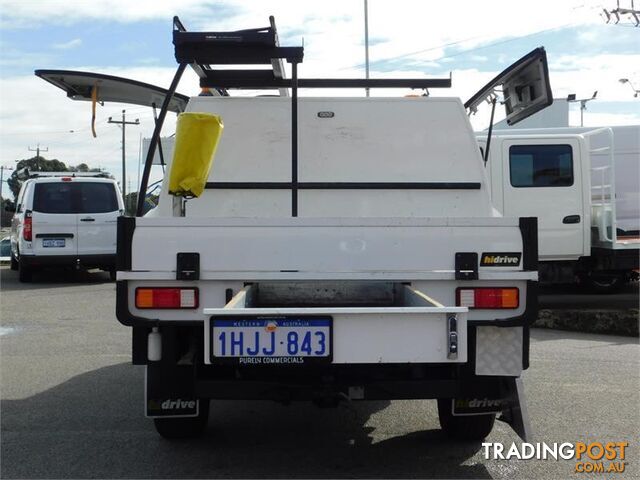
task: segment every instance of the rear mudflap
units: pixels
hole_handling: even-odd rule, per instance
[[[464,416],[494,414],[500,414],[498,419],[510,425],[515,432],[525,441],[531,439],[532,434],[522,380],[518,377],[504,377],[501,382],[500,391],[493,395],[480,398],[476,397],[459,397],[452,400],[451,412],[455,416]]]
[[[153,418],[182,417],[194,417],[199,415],[199,400],[195,394],[195,369],[191,366],[163,365],[159,362],[150,362],[146,368],[146,376],[145,411],[146,417]]]

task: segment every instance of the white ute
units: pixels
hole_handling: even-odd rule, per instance
[[[596,128],[575,127],[499,130],[493,132],[486,167],[490,181],[492,200],[495,207],[506,216],[536,216],[539,220],[539,239],[540,281],[544,283],[571,283],[578,279],[580,283],[599,293],[614,292],[631,279],[637,279],[640,265],[640,125]],[[486,133],[478,134],[478,140],[484,154],[487,145]]]
[[[497,413],[524,438],[530,433],[520,376],[529,363],[529,325],[536,318],[537,219],[504,217],[493,208],[483,162],[465,109],[459,98],[298,98],[298,88],[434,88],[450,86],[450,79],[343,80],[297,78],[297,64],[302,61],[303,47],[279,47],[274,27],[234,32],[187,33],[176,17],[174,39],[179,67],[168,91],[154,87],[129,98],[139,104],[162,105],[147,158],[141,189],[145,191],[166,111],[211,112],[222,117],[225,127],[203,195],[187,200],[169,195],[166,177],[157,209],[142,217],[143,197],[136,217],[121,217],[118,227],[117,318],[133,330],[133,363],[146,365],[146,412],[162,436],[172,438],[199,435],[207,425],[210,399],[270,399],[285,403],[307,399],[321,406],[333,406],[344,400],[437,399],[442,428],[454,438],[483,439],[491,430]],[[509,102],[508,114],[523,118],[549,104],[545,50],[539,48],[528,54],[498,79],[504,91],[518,92]],[[141,89],[139,82],[78,72],[38,71],[38,75],[64,89],[71,98],[89,100],[92,85],[98,85],[98,99],[124,97],[127,83]],[[212,94],[184,100],[174,92],[186,65],[192,65]],[[281,97],[229,97],[233,88],[281,89]],[[273,70],[213,70],[208,64],[273,64]],[[283,78],[282,59],[292,63],[292,79]]]

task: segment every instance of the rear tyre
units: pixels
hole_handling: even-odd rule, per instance
[[[198,437],[202,435],[207,427],[209,414],[209,399],[200,399],[199,412],[198,416],[194,417],[178,418],[154,418],[154,425],[159,435],[166,439],[173,440],[192,438]]]
[[[489,414],[462,416],[454,416],[451,411],[451,399],[438,399],[438,414],[441,427],[444,433],[451,438],[456,440],[471,441],[480,441],[487,437],[493,428],[496,416],[495,414]]]
[[[29,267],[25,265],[23,261],[19,261],[18,264],[18,271],[19,281],[24,283],[28,283],[32,281],[32,269]]]
[[[18,271],[19,267],[19,264],[15,257],[14,257],[12,253],[10,256],[10,269],[13,271]]]

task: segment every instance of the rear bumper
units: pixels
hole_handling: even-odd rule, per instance
[[[283,402],[346,398],[366,400],[387,400],[451,398],[466,396],[499,397],[504,377],[481,377],[474,375],[470,366],[455,366],[438,364],[391,365],[386,364],[368,365],[328,366],[321,369],[305,368],[297,372],[295,367],[273,367],[265,372],[260,369],[241,369],[242,379],[238,380],[236,370],[207,367],[199,368],[193,384],[197,398],[260,400],[273,400]],[[148,370],[158,369],[161,376],[163,366],[149,365]]]
[[[26,267],[40,267],[57,266],[61,267],[68,266],[78,266],[86,268],[97,268],[108,269],[115,268],[116,258],[116,254],[104,254],[100,255],[50,255],[46,256],[30,255],[21,255],[20,260]]]

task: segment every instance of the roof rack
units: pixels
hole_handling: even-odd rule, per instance
[[[222,95],[229,95],[224,84],[215,81],[219,73],[211,69],[211,64],[224,65],[270,65],[272,70],[225,70],[224,74],[226,78],[251,79],[258,75],[261,80],[266,79],[272,82],[276,80],[281,81],[285,79],[283,59],[292,62],[302,63],[303,47],[280,47],[274,17],[269,16],[270,26],[261,28],[224,32],[188,32],[178,17],[174,17],[173,42],[175,46],[175,54],[177,63],[189,63],[199,77],[201,87],[214,88]],[[280,96],[288,96],[288,91],[284,88],[280,88]],[[241,88],[231,84],[229,88]],[[255,88],[275,88],[269,86]]]
[[[409,88],[413,89],[446,88],[451,87],[451,78],[421,79],[298,79],[297,67],[304,59],[304,47],[280,47],[273,15],[269,18],[270,27],[224,32],[188,32],[177,16],[173,20],[173,43],[175,47],[175,57],[179,65],[160,111],[150,143],[141,180],[140,191],[146,192],[152,163],[169,104],[187,65],[191,66],[199,77],[201,87],[214,89],[220,95],[228,96],[228,89],[280,89],[282,96],[287,89],[291,89],[291,181],[287,186],[291,191],[292,196],[291,213],[293,217],[298,217],[298,190],[303,187],[298,181],[298,88]],[[213,70],[212,65],[270,65],[272,69],[243,69]],[[139,195],[136,215],[141,216],[144,210],[144,195]],[[291,64],[291,79],[284,78],[283,60]]]
[[[278,40],[274,17],[270,16],[270,27],[226,32],[187,32],[177,17],[174,18],[173,42],[175,46],[175,56],[178,63],[186,63],[193,65],[200,78],[200,87],[231,89],[318,88],[410,88],[415,89],[438,88],[450,88],[452,78],[425,79],[299,79],[294,72],[291,79],[284,78],[282,60],[292,64],[292,68],[303,61],[304,47],[280,47]],[[261,69],[215,70],[210,67],[211,64],[224,65],[273,65],[273,70]]]
[[[111,174],[108,172],[88,172],[54,171],[31,171],[26,167],[17,172],[17,176],[19,180],[24,180],[36,178],[68,177],[82,177],[105,178],[110,178]]]

